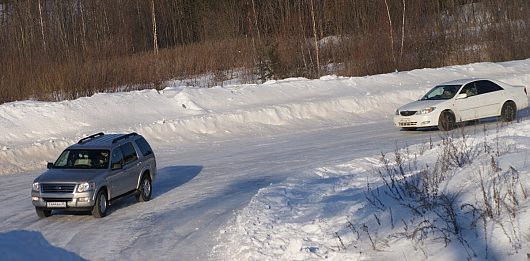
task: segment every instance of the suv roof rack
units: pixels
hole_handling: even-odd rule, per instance
[[[101,133],[97,133],[86,137],[79,140],[78,143],[78,144],[82,144],[88,142],[88,141],[105,135],[104,134],[103,132],[99,132]]]
[[[138,135],[136,132],[131,133],[127,134],[126,134],[119,137],[113,139],[112,142],[113,143],[115,143],[123,139],[126,139],[130,137]]]

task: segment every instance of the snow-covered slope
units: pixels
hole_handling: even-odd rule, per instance
[[[434,69],[426,69],[372,76],[350,78],[331,76],[325,76],[318,80],[296,78],[268,82],[262,85],[245,85],[209,88],[171,87],[161,91],[149,90],[126,93],[100,94],[71,101],[54,102],[20,101],[0,105],[0,175],[37,169],[47,161],[51,161],[66,146],[86,135],[101,132],[124,132],[135,131],[141,133],[154,142],[181,141],[193,141],[205,135],[222,136],[256,132],[270,127],[292,125],[305,120],[321,122],[345,123],[363,123],[390,117],[397,106],[417,98],[434,85],[451,79],[477,77],[492,77],[512,84],[523,85],[530,82],[529,60],[505,63],[485,63]]]
[[[419,215],[410,214],[410,209],[400,207],[401,203],[416,204],[415,197],[406,197],[406,201],[393,201],[378,170],[396,166],[394,150],[397,145],[406,167],[405,177],[418,181],[423,170],[433,170],[444,150],[444,133],[436,131],[420,132],[401,132],[392,126],[391,119],[396,107],[419,97],[435,84],[457,78],[486,77],[517,85],[530,86],[530,60],[502,63],[484,63],[353,78],[326,76],[314,81],[298,78],[273,81],[260,85],[242,85],[204,89],[174,85],[162,91],[150,90],[127,93],[100,94],[71,101],[55,102],[20,101],[0,105],[0,207],[0,254],[12,260],[30,260],[40,253],[52,259],[78,259],[101,260],[156,258],[160,260],[309,260],[404,259],[408,260],[485,258],[521,260],[529,252],[528,195],[530,164],[526,151],[530,146],[530,123],[526,120],[505,127],[490,123],[466,128],[466,148],[470,148],[474,156],[472,162],[446,169],[436,188],[440,195],[458,195],[454,210],[461,232],[453,234],[420,227],[425,219],[434,227],[447,229],[436,207]],[[155,181],[153,201],[134,205],[130,199],[113,206],[110,215],[100,220],[88,216],[59,213],[47,219],[38,220],[28,197],[31,181],[62,149],[86,135],[101,132],[139,132],[152,143],[159,163],[159,179]],[[515,196],[505,206],[497,205],[501,213],[477,219],[494,195]],[[381,152],[388,153],[389,165],[380,162]],[[503,182],[516,178],[512,168],[517,171],[516,187]],[[452,138],[458,143],[461,136],[458,129]],[[496,163],[499,170],[489,171]],[[478,173],[491,173],[487,177]]]
[[[526,260],[530,250],[530,160],[528,153],[530,146],[530,124],[528,120],[505,127],[495,127],[485,132],[482,125],[467,128],[465,136],[455,132],[432,144],[428,141],[385,154],[388,165],[382,161],[381,154],[356,159],[336,165],[324,166],[309,171],[304,175],[260,189],[245,208],[237,211],[231,222],[218,232],[218,245],[214,248],[213,257],[224,260],[450,260]],[[457,166],[453,153],[443,157],[444,153],[456,148],[461,151],[462,166]],[[407,180],[400,176],[396,154],[400,156]],[[443,160],[448,164],[446,172],[436,171]],[[416,188],[426,188],[432,191],[417,192]],[[395,183],[390,179],[391,174],[397,176]],[[455,147],[446,142],[454,142]],[[389,175],[388,168],[394,172]]]

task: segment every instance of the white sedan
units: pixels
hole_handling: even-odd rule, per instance
[[[487,79],[462,79],[443,83],[434,87],[419,100],[410,103],[403,106],[396,110],[394,121],[395,126],[407,130],[414,130],[425,127],[437,127],[441,130],[446,131],[450,130],[456,127],[457,122],[464,122],[483,118],[499,116],[501,120],[506,122],[513,121],[516,117],[517,111],[528,107],[527,88],[523,86],[513,86],[499,81]]]

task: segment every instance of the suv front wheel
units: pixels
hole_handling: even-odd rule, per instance
[[[92,214],[94,217],[101,218],[105,216],[107,211],[108,203],[106,193],[104,189],[101,189],[97,194],[95,204],[92,210]]]
[[[39,218],[43,218],[51,216],[52,212],[51,214],[52,211],[48,209],[44,209],[36,207],[36,212]]]

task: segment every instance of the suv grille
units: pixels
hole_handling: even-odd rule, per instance
[[[76,184],[41,184],[41,192],[46,193],[73,193]]]
[[[72,198],[50,198],[44,197],[43,200],[47,202],[67,202],[72,201]]]
[[[410,116],[415,114],[417,112],[415,111],[400,111],[400,114],[403,116]]]

